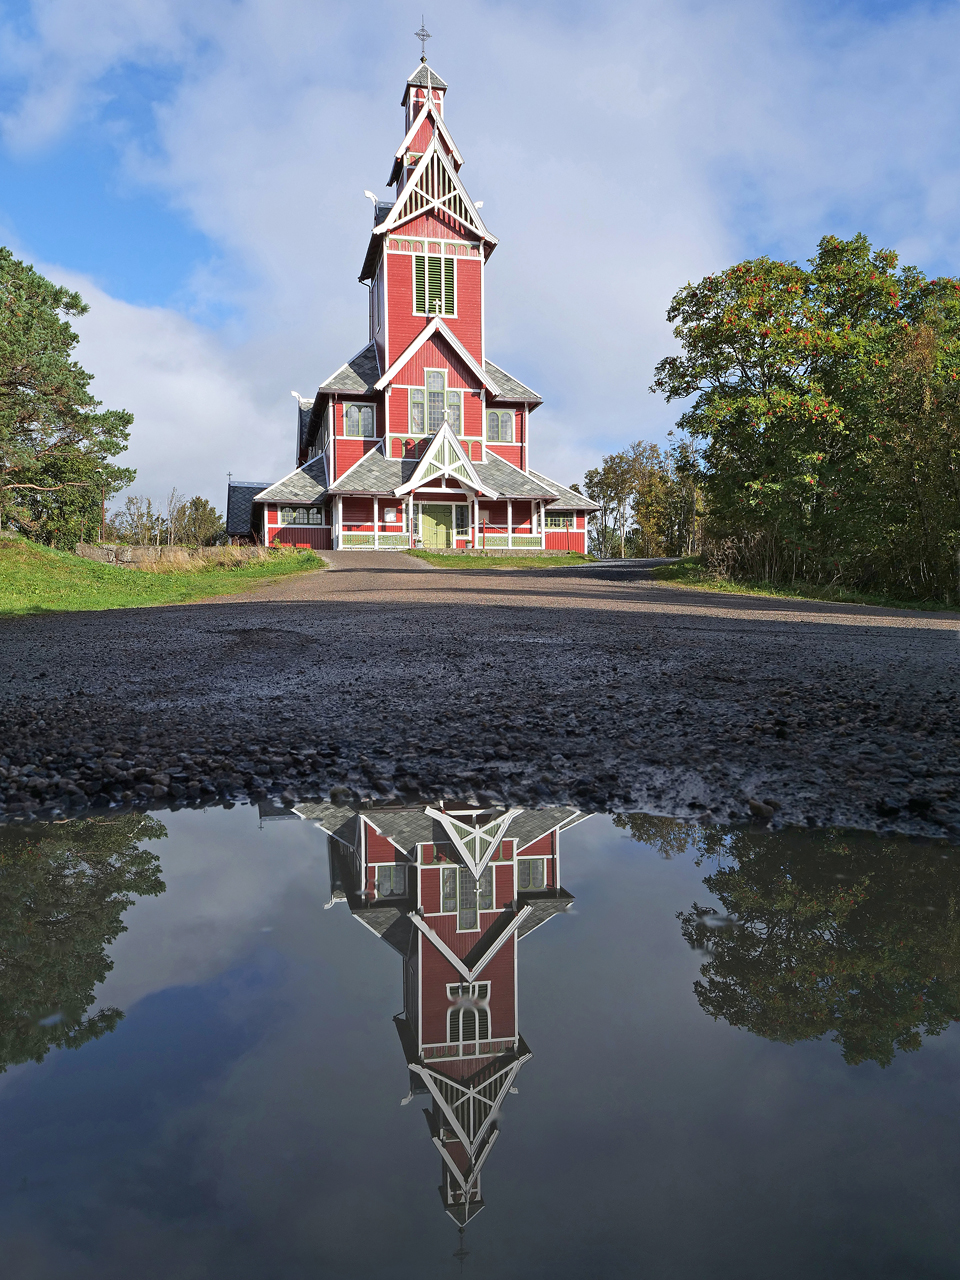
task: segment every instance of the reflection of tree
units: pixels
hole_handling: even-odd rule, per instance
[[[702,828],[670,817],[640,813],[616,814],[612,820],[615,827],[629,832],[633,840],[656,849],[662,858],[668,859],[678,856],[701,844],[700,838],[704,833]]]
[[[104,950],[125,930],[121,917],[135,895],[155,895],[163,892],[157,854],[139,847],[141,841],[166,836],[164,824],[146,815],[129,814],[114,818],[95,818],[41,827],[0,830],[0,1072],[13,1062],[41,1061],[51,1047],[76,1047],[113,1029],[123,1014],[113,1007],[85,1016],[96,986],[113,967]]]
[[[849,1064],[872,1060],[887,1066],[898,1051],[919,1049],[923,1035],[937,1035],[960,1016],[960,856],[943,848],[821,832],[722,832],[700,829],[701,854],[727,860],[703,882],[733,920],[724,920],[697,906],[679,916],[686,941],[709,954],[694,991],[705,1012],[766,1037],[788,1043],[830,1034]]]

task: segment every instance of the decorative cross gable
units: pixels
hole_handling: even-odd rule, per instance
[[[444,214],[460,223],[468,236],[478,236],[492,247],[498,240],[487,231],[477,210],[455,170],[452,163],[438,146],[435,134],[389,215],[374,231],[374,235],[382,236],[407,222],[430,213]]]
[[[488,372],[479,365],[463,344],[441,319],[435,315],[374,385],[374,390],[382,391],[393,382],[397,375],[419,350],[435,335],[442,337],[465,363],[480,385],[484,386],[495,396],[502,395],[500,386]]]
[[[441,115],[438,106],[431,95],[424,103],[395,154],[394,162],[387,186],[393,185],[398,179],[402,170],[404,157],[428,117],[432,118],[434,131],[442,137],[446,145],[457,170],[463,165],[463,159]]]
[[[481,482],[461,443],[445,421],[433,438],[408,481],[394,490],[395,497],[400,497],[437,478],[453,478],[477,492],[495,499],[498,495],[490,492]],[[427,813],[432,817],[437,817],[446,826],[449,821],[446,816],[428,809]]]
[[[504,836],[508,827],[515,817],[523,813],[522,809],[512,808],[505,814],[479,827],[474,827],[438,810],[427,808],[425,813],[440,822],[469,870],[478,879],[492,857]]]

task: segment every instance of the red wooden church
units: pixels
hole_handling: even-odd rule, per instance
[[[360,275],[369,292],[369,341],[321,384],[313,401],[298,397],[297,469],[276,484],[230,484],[226,528],[233,537],[319,549],[400,548],[585,551],[587,514],[596,508],[587,498],[530,468],[529,423],[542,398],[486,357],[484,267],[497,244],[459,177],[463,160],[443,116],[447,85],[427,64],[425,55],[404,90],[405,133],[393,159],[388,185],[396,189],[395,201],[375,201],[374,224]]]
[[[293,811],[328,832],[332,904],[344,899],[356,919],[394,948],[403,958],[403,1011],[394,1018],[410,1074],[410,1100],[418,1095],[430,1104],[425,1113],[431,1137],[441,1157],[441,1197],[445,1210],[462,1227],[483,1208],[480,1173],[499,1134],[498,1118],[521,1067],[532,1055],[519,1031],[517,953],[519,941],[574,900],[559,884],[559,834],[587,816],[572,808],[518,809],[480,808],[476,804],[355,809],[330,803],[303,803]]]

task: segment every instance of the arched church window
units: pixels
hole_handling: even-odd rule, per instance
[[[488,1040],[490,1035],[489,994],[489,983],[467,984],[452,984],[448,989],[448,996],[452,1003],[448,1018],[448,1043],[467,1043]]]
[[[351,404],[346,407],[346,435],[354,437],[374,437],[374,426],[373,407],[369,405],[361,405]]]
[[[282,507],[280,510],[280,521],[281,525],[291,524],[294,522],[296,513],[294,508],[290,507]]]
[[[454,433],[458,435],[461,433],[461,394],[457,391],[449,391],[447,394],[447,421]]]
[[[411,392],[410,411],[410,425],[411,433],[419,435],[424,434],[425,428],[425,393],[423,388],[412,388]]]
[[[379,898],[406,896],[406,867],[401,864],[380,864],[377,869],[377,892]]]
[[[500,411],[492,410],[487,413],[487,442],[512,443],[514,432],[514,415],[512,411]]]
[[[519,858],[517,862],[517,887],[521,890],[535,890],[544,888],[544,858]]]
[[[301,525],[306,525],[309,521],[309,511],[305,508],[301,507],[296,509],[294,523]]]

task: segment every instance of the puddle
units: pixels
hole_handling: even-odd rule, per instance
[[[699,827],[665,818],[588,816],[569,806],[533,810],[450,800],[441,806],[312,804],[111,815],[0,830],[0,1228],[6,1276],[61,1277],[410,1277],[757,1276],[816,1276],[953,1274],[957,1252],[960,1118],[960,856],[939,844],[838,833]]]

